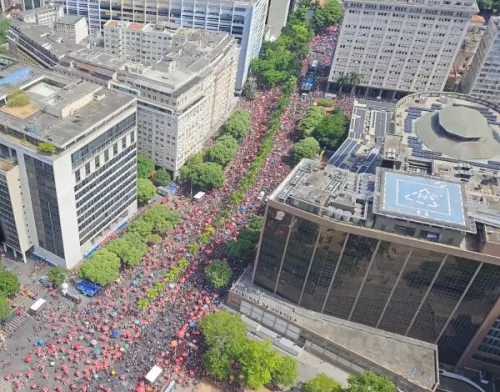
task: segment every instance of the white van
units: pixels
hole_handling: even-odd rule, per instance
[[[29,309],[29,313],[33,315],[37,314],[42,307],[46,304],[46,300],[42,298],[39,298],[39,299],[35,301],[36,302],[32,304]]]
[[[163,371],[164,370],[160,367],[156,365],[154,365],[144,378],[151,384],[153,384],[157,379]]]

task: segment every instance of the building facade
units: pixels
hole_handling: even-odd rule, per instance
[[[18,18],[26,23],[53,27],[55,22],[60,19],[63,18],[64,14],[63,8],[60,6],[44,6],[46,7],[35,8],[24,11],[19,14]]]
[[[72,15],[66,15],[60,19],[56,21],[54,26],[56,31],[60,34],[73,42],[77,44],[81,42],[88,37],[88,31],[89,31],[86,19],[84,17]]]
[[[408,92],[423,91],[442,91],[445,85],[450,71],[466,32],[470,19],[478,10],[475,1],[452,2],[447,0],[397,1],[390,4],[376,0],[361,1],[349,0],[344,3],[344,16],[329,78],[330,89],[343,84],[353,84],[353,80],[349,80],[349,76],[356,75],[354,82],[366,95],[393,98]]]
[[[124,224],[137,210],[136,193],[136,100],[132,97],[106,90],[97,85],[17,63],[12,63],[1,69],[0,155],[14,166],[1,171],[5,175],[0,177],[0,190],[2,194],[1,215],[11,228],[15,221],[16,230],[9,229],[12,234],[6,244],[15,250],[26,251],[27,247],[35,255],[55,264],[71,268],[92,252],[106,236]],[[31,102],[21,108],[9,105],[9,92],[15,87],[26,92]],[[54,152],[43,152],[40,143],[46,143],[52,146]],[[15,241],[13,232],[17,232],[19,246]],[[21,198],[16,192],[21,189]]]
[[[101,11],[100,7],[101,1],[99,0],[78,0],[74,1],[64,0],[56,0],[55,3],[56,4],[63,7],[65,14],[81,16],[85,17],[88,23],[89,33],[93,36],[99,36],[101,33],[101,28],[102,24],[101,19]]]
[[[282,28],[286,25],[287,20],[291,3],[291,0],[274,0],[270,2],[267,17],[266,25],[270,27],[270,39],[273,40],[277,39],[280,36]]]
[[[500,78],[497,73],[500,69],[500,17],[491,17],[488,23],[487,29],[472,62],[468,73],[462,82],[461,89],[464,93],[477,98],[488,100],[494,103],[500,103]]]
[[[176,178],[180,169],[191,156],[202,150],[204,144],[217,130],[232,109],[234,100],[234,88],[237,75],[239,50],[236,40],[231,35],[217,32],[197,31],[184,34],[189,30],[178,27],[169,34],[163,34],[157,44],[147,36],[150,41],[145,49],[146,39],[124,40],[118,45],[109,45],[108,41],[117,42],[105,35],[106,49],[110,55],[134,58],[139,64],[128,65],[117,73],[116,80],[110,82],[110,88],[138,96],[138,150],[147,155],[157,165],[171,171]],[[131,32],[138,32],[141,25],[143,29],[160,27],[127,23]],[[119,24],[113,20],[105,25],[105,31],[111,26]],[[143,62],[152,64],[144,67]]]
[[[498,319],[500,312],[500,222],[497,217],[500,206],[498,172],[500,168],[500,142],[494,138],[500,127],[500,108],[490,103],[458,94],[424,93],[407,96],[391,109],[395,125],[385,133],[377,129],[383,147],[358,154],[357,140],[365,140],[366,125],[355,125],[360,118],[373,118],[373,113],[354,112],[348,140],[341,146],[325,168],[315,161],[304,160],[269,197],[266,207],[265,220],[251,282],[296,306],[335,318],[391,332],[438,345],[441,366],[452,368],[471,367],[500,373]],[[378,168],[366,162],[377,163]]]
[[[106,2],[101,0],[97,3],[92,3],[88,0],[76,2],[77,6],[68,0],[57,0],[56,3],[62,5],[66,13],[86,16],[89,22],[90,29],[97,29],[97,18],[99,18],[99,30],[108,20],[123,21],[128,21],[136,23],[157,23],[163,21],[174,23],[187,28],[203,29],[228,33],[237,38],[241,46],[236,85],[236,90],[241,90],[244,83],[246,81],[251,60],[259,56],[263,38],[268,4],[266,0],[236,1],[225,2],[215,1],[205,1],[179,0],[162,3],[155,2],[149,3],[132,1],[119,3]],[[90,14],[90,4],[95,8],[95,13]],[[84,8],[86,11],[78,10]]]

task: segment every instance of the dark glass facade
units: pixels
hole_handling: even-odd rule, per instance
[[[55,185],[53,167],[50,165],[26,155],[24,156],[32,205],[39,244],[43,248],[64,259],[64,251],[60,220],[56,189]]]
[[[422,249],[325,228],[269,206],[255,273],[254,283],[308,309],[415,338],[438,344],[440,361],[455,366],[500,296],[500,266],[488,264]],[[490,354],[494,351],[483,346],[482,351]],[[499,338],[493,342],[500,347],[500,329]]]
[[[0,219],[4,232],[6,245],[13,247],[15,249],[20,250],[20,246],[12,205],[9,191],[6,176],[2,173],[0,173]]]

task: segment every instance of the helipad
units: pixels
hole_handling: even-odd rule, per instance
[[[427,220],[446,224],[466,226],[466,217],[463,200],[461,184],[425,177],[414,176],[390,171],[384,171],[381,183],[381,212],[394,213],[398,215],[414,216],[418,221]]]

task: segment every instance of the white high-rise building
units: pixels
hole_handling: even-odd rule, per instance
[[[11,61],[0,69],[0,216],[8,233],[5,245],[24,256],[27,251],[54,264],[72,268],[93,251],[109,234],[123,226],[137,211],[136,166],[137,115],[136,98],[109,90],[92,83]],[[12,91],[23,90],[24,100],[13,101]]]
[[[147,155],[157,165],[172,171],[175,177],[184,163],[194,154],[201,151],[205,142],[216,132],[233,107],[235,84],[238,66],[239,47],[234,37],[227,33],[187,29],[167,22],[161,22],[157,24],[143,24],[126,22],[108,21],[104,27],[105,49],[109,55],[134,61],[118,71],[115,78],[109,82],[110,88],[135,95],[138,99],[138,143],[139,151]]]
[[[461,85],[463,92],[476,98],[484,99],[496,104],[500,104],[500,17],[491,17],[487,26],[487,30],[471,63],[470,68]]]
[[[91,31],[97,28],[97,20],[101,21],[99,28],[109,20],[124,21],[139,23],[157,23],[163,21],[171,22],[189,28],[226,32],[237,38],[240,43],[241,47],[236,84],[236,90],[241,90],[247,78],[251,60],[259,56],[264,34],[268,4],[268,0],[231,0],[227,1],[219,0],[124,0],[118,3],[100,0],[80,0],[75,3],[73,0],[56,0],[57,4],[63,5],[66,13],[82,15],[87,17]]]
[[[378,0],[345,0],[344,5],[344,16],[329,78],[330,85],[351,84],[353,79],[356,85],[362,87],[365,94],[394,97],[400,93],[419,91],[442,91],[458,51],[466,33],[469,22],[478,9],[475,0],[397,0],[389,2]],[[351,78],[354,72],[360,78]]]

